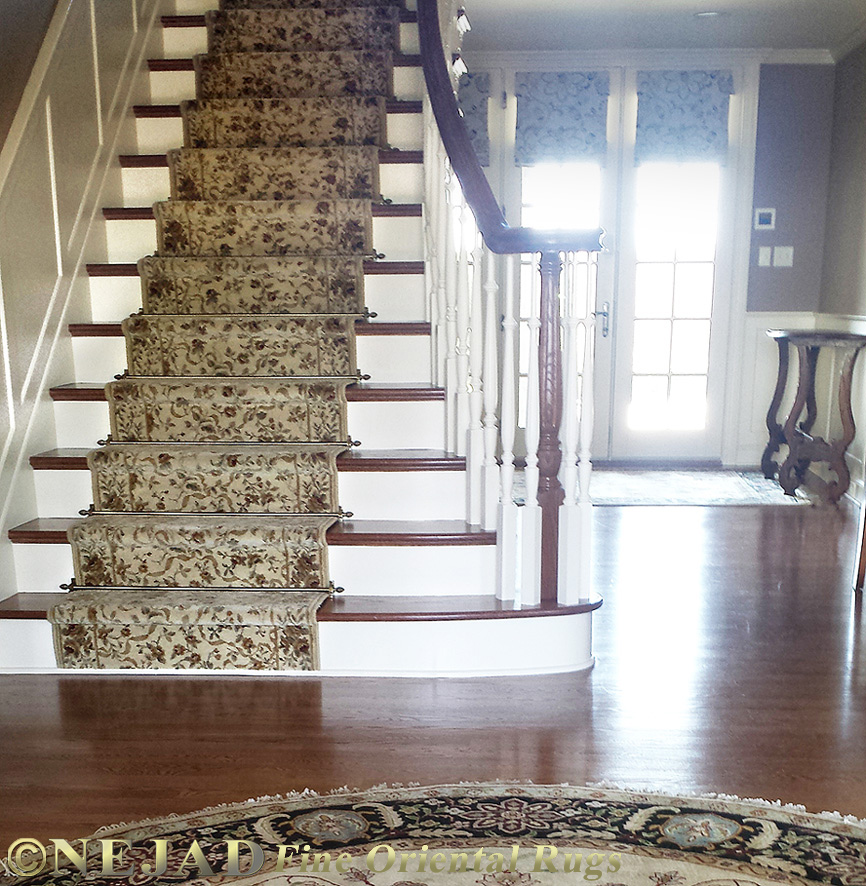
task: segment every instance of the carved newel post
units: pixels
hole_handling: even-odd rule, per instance
[[[543,603],[557,604],[558,587],[559,510],[564,500],[564,490],[558,477],[562,458],[560,435],[563,407],[563,383],[560,326],[560,281],[562,262],[559,252],[543,252],[540,261],[541,283],[539,345],[539,419],[540,431],[537,457],[539,474],[537,500],[542,513],[541,544],[541,599]]]

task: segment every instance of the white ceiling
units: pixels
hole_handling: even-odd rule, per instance
[[[856,45],[856,35],[866,41],[866,0],[463,0],[473,27],[465,39],[466,50],[545,50],[717,48],[825,49],[835,51]],[[725,13],[717,18],[696,18],[693,13],[710,10]]]

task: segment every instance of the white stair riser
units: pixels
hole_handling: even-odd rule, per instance
[[[51,626],[47,620],[14,619],[0,621],[0,669],[23,670],[56,668]]]
[[[163,28],[163,55],[167,58],[184,58],[207,52],[207,32],[205,28]],[[417,24],[409,23],[400,23],[400,44],[401,52],[408,54],[418,54],[420,50]],[[209,0],[205,9],[212,9],[216,7],[218,0]]]
[[[344,587],[346,596],[432,596],[491,595],[495,593],[496,549],[493,545],[473,546],[329,546],[329,574],[337,587]]]
[[[429,384],[431,379],[430,358],[430,336],[362,336],[357,339],[358,367],[376,382],[388,382],[409,381]],[[75,381],[82,382],[105,382],[127,369],[127,359],[124,339],[120,337],[74,337],[72,341]]]
[[[342,472],[339,476],[339,501],[344,510],[353,512],[357,519],[427,520],[436,519],[464,519],[465,472],[406,471],[402,472]],[[87,470],[36,470],[34,476],[38,515],[45,517],[61,515],[74,515],[92,503],[91,476]]]
[[[427,320],[425,280],[424,275],[366,275],[365,280],[365,303],[369,310],[376,313],[378,320],[393,322],[419,322]]]
[[[586,669],[592,666],[591,645],[591,613],[582,615],[480,620],[372,622],[323,622],[319,624],[321,664],[322,672],[359,675],[370,674],[441,676],[554,673]]]
[[[355,519],[418,520],[453,519],[465,520],[466,475],[464,471],[410,471],[406,472],[341,472],[339,476],[339,499],[342,509],[353,513]]]
[[[137,145],[140,153],[164,153],[170,149],[180,147],[183,143],[183,124],[181,118],[137,118],[136,123]],[[387,119],[387,138],[389,146],[402,150],[421,150],[423,143],[423,126],[421,114],[388,114]]]
[[[384,253],[387,259],[392,261],[419,260],[423,257],[423,228],[421,218],[412,217],[408,218],[373,218],[373,246],[377,252]],[[123,219],[106,221],[107,261],[112,262],[133,262],[145,255],[155,253],[157,244],[155,221],[148,219]]]
[[[349,402],[348,415],[350,433],[353,439],[360,440],[366,449],[432,448],[441,450],[444,445],[444,403],[440,401],[380,402]],[[95,447],[96,441],[107,436],[109,427],[107,403],[84,401],[58,401],[53,404],[57,434],[57,446],[62,447]]]
[[[341,622],[325,621],[319,624],[321,674],[459,677],[465,676],[557,673],[582,670],[592,667],[591,642],[591,613],[581,615],[456,621]],[[55,668],[51,627],[47,620],[0,620],[0,669],[23,671]],[[256,672],[257,677],[267,677],[268,673]],[[121,673],[153,673],[125,671]]]
[[[121,169],[123,200],[124,206],[151,206],[154,202],[167,199],[170,195],[170,178],[168,168],[125,168]],[[383,164],[380,170],[380,183],[381,195],[395,203],[418,203],[423,201],[423,166],[419,164]],[[165,149],[160,149],[158,153],[164,153]]]
[[[365,280],[365,304],[372,311],[377,313],[379,320],[393,322],[420,322],[426,320],[424,277],[420,275],[366,275]],[[139,277],[92,277],[89,281],[92,318],[94,322],[116,322],[141,308],[141,283]]]
[[[347,594],[367,596],[460,595],[493,594],[495,578],[495,545],[471,546],[453,545],[446,546],[330,546],[328,550],[330,576],[337,586],[345,587]],[[15,544],[13,550],[19,592],[57,592],[61,584],[67,584],[73,575],[72,549],[67,544]]]
[[[177,104],[185,100],[192,100],[195,96],[195,71],[190,71],[149,71],[150,96],[152,104]],[[402,100],[421,100],[425,92],[423,72],[419,66],[394,67],[393,82],[394,99]]]

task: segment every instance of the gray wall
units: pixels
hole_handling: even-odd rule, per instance
[[[829,313],[866,315],[866,44],[837,63],[830,186],[826,231],[826,242],[822,286],[822,310]]]
[[[57,0],[0,0],[0,146],[4,143],[54,10]]]
[[[776,208],[776,226],[774,231],[752,231],[748,303],[748,311],[816,311],[820,309],[824,235],[829,177],[833,106],[834,68],[829,65],[763,65],[761,69],[754,193],[754,208]],[[760,247],[794,246],[793,267],[758,267],[758,252]]]

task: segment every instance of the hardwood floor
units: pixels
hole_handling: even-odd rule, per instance
[[[298,788],[365,787],[382,782],[529,779],[539,782],[613,782],[670,791],[713,791],[802,803],[811,810],[836,809],[866,818],[866,623],[860,597],[850,590],[857,517],[851,510],[782,507],[658,508],[597,508],[596,584],[607,601],[596,617],[597,667],[588,674],[465,680],[166,677],[6,676],[0,679],[0,847],[21,836],[74,838],[100,826]]]

